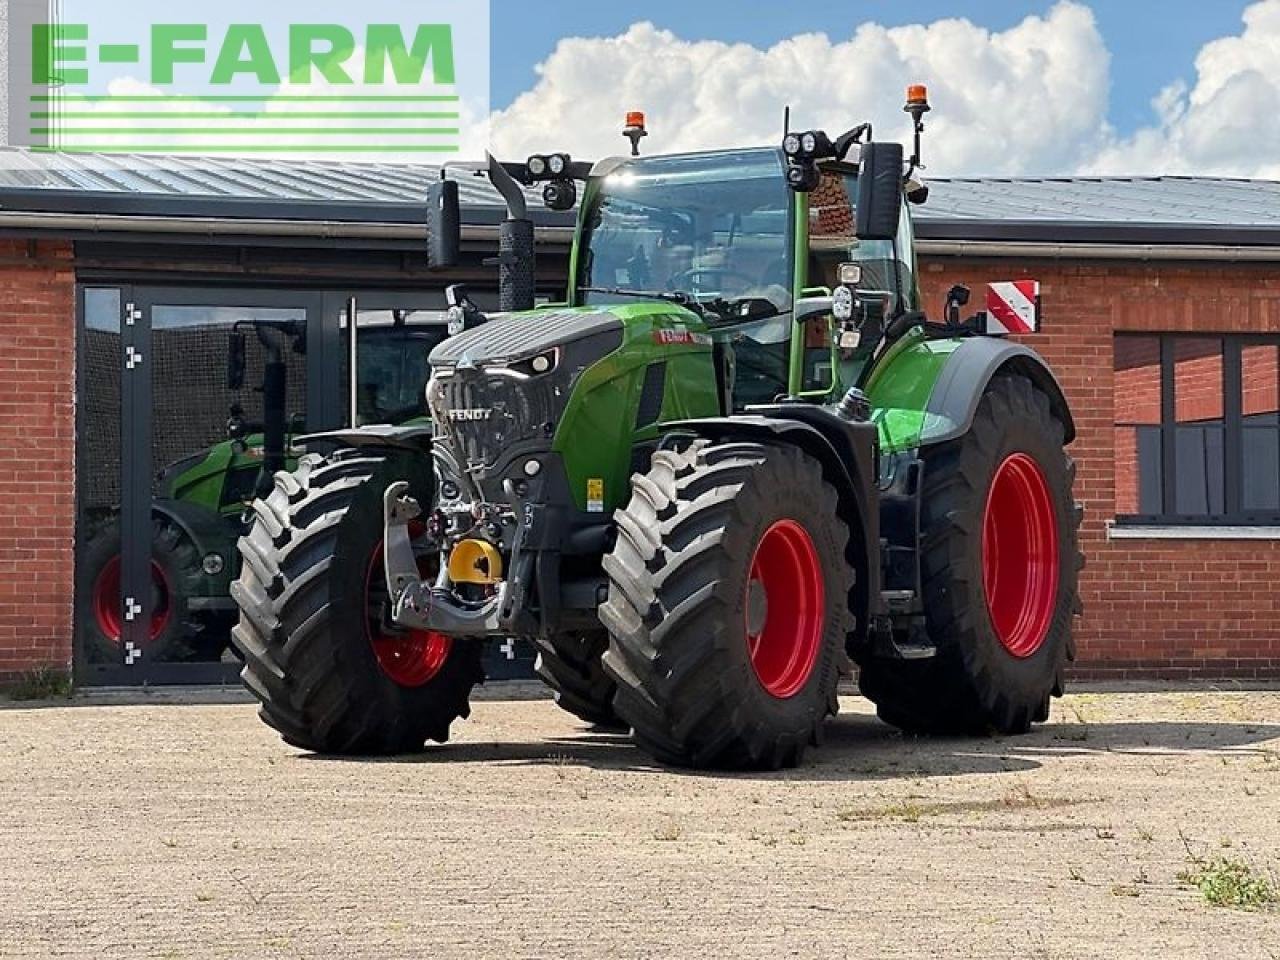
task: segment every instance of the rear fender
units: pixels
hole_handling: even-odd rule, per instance
[[[797,446],[822,464],[825,479],[838,491],[840,514],[850,528],[849,561],[857,573],[850,606],[856,618],[855,634],[849,638],[849,649],[859,647],[866,638],[870,617],[880,613],[879,509],[876,482],[878,474],[875,426],[850,423],[817,406],[797,404],[752,408],[751,415],[680,421],[662,427],[667,434],[690,434],[716,442],[747,441],[776,446],[787,445]]]
[[[867,387],[875,421],[879,427],[882,452],[895,453],[943,443],[965,436],[971,428],[981,399],[993,377],[1003,374],[1023,375],[1049,397],[1054,414],[1064,423],[1066,443],[1075,439],[1076,430],[1069,406],[1059,383],[1041,357],[1025,345],[990,337],[927,338],[919,334],[902,338],[877,365]]]
[[[1001,374],[1013,374],[1025,377],[1049,397],[1053,414],[1065,425],[1065,443],[1070,443],[1077,437],[1074,421],[1064,393],[1057,379],[1040,355],[1024,345],[997,339],[981,337],[968,340],[953,353],[941,372],[930,397],[927,409],[933,423],[944,423],[950,426],[926,432],[921,445],[942,443],[966,435],[972,426],[982,397],[992,379]]]

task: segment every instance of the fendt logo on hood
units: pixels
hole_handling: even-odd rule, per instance
[[[465,409],[451,410],[447,412],[447,418],[453,422],[484,422],[491,419],[494,411],[488,408],[478,408],[474,409]]]

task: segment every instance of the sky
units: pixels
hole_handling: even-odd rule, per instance
[[[641,108],[650,118],[649,153],[777,143],[784,106],[792,106],[797,127],[820,127],[836,134],[865,120],[874,121],[878,138],[907,139],[910,129],[901,109],[907,83],[927,82],[934,102],[925,140],[928,175],[1194,174],[1280,178],[1280,0],[795,0],[775,3],[738,0],[491,0],[488,112],[463,110],[464,153],[479,155],[487,148],[509,158],[562,149],[588,159],[624,151],[621,129],[624,112]],[[356,8],[345,0],[222,0],[212,7],[166,0],[114,0],[111,23],[188,22],[202,15],[227,23],[259,18],[281,30],[288,22],[421,22],[447,2],[475,9],[473,0],[366,0]],[[100,0],[59,0],[69,9],[87,3],[101,13]]]
[[[555,19],[544,18],[517,0],[494,0],[492,144],[503,154],[562,148],[583,156],[617,151],[619,117],[630,108],[649,113],[652,148],[670,152],[736,144],[777,142],[783,105],[792,105],[797,125],[839,132],[863,120],[874,121],[878,138],[910,136],[900,108],[907,83],[928,83],[935,109],[928,119],[926,154],[930,175],[1192,174],[1280,178],[1280,0],[964,0],[891,3],[886,0],[809,0],[803,3],[749,4],[715,0],[652,0],[643,5],[557,0]]]
[[[765,3],[736,0],[647,0],[643,3],[554,0],[555,16],[547,16],[548,5],[516,0],[493,0],[491,15],[493,44],[491,62],[493,107],[504,108],[537,82],[537,69],[564,36],[604,37],[623,33],[631,24],[646,20],[687,40],[715,39],[766,46],[798,33],[822,30],[834,35],[850,35],[857,24],[869,21],[895,27],[963,16],[992,30],[1006,30],[1032,14],[1044,14],[1054,6],[1052,0],[864,0],[809,0],[803,3]],[[1112,58],[1112,86],[1108,118],[1120,131],[1131,132],[1154,117],[1151,102],[1170,82],[1192,78],[1195,54],[1210,40],[1238,32],[1248,0],[1093,0],[1089,3]]]

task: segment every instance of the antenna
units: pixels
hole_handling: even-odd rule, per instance
[[[784,138],[790,134],[791,112],[791,108],[788,104],[784,109]]]

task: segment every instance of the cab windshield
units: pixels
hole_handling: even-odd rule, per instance
[[[740,322],[788,313],[792,308],[792,195],[786,184],[781,154],[772,148],[632,161],[607,177],[587,216],[578,281],[582,304],[621,303],[645,293],[687,298],[715,321]]]

